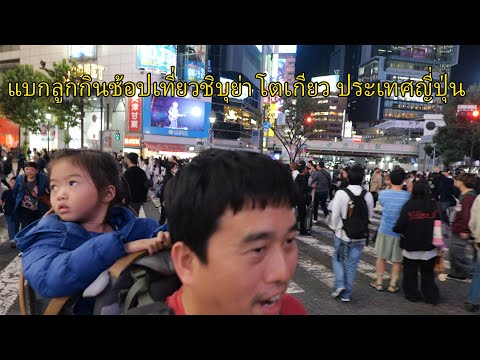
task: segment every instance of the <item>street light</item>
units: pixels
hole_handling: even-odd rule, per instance
[[[49,147],[50,139],[49,134],[50,136],[50,122],[52,115],[48,113],[45,116],[47,120],[47,150],[48,154],[50,151]]]
[[[215,124],[216,118],[216,112],[213,110],[211,110],[209,116],[210,123],[211,125],[209,129],[209,138],[211,146],[213,143],[213,137],[214,139],[213,132],[213,127],[212,129],[214,122]]]
[[[209,119],[211,124],[213,124],[216,120],[216,112],[213,110],[210,111]]]

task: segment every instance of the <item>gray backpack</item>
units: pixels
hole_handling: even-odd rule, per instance
[[[20,310],[22,314],[28,314],[27,300],[31,315],[74,315],[76,306],[80,299],[91,298],[95,301],[93,315],[160,315],[173,314],[172,310],[165,304],[165,299],[179,288],[181,284],[173,265],[170,254],[170,248],[150,256],[144,251],[130,254],[116,261],[108,270],[103,273],[81,294],[74,296],[49,299],[38,295],[29,285],[25,285],[22,272],[20,279]]]

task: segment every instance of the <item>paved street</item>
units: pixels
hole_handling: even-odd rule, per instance
[[[441,302],[437,307],[423,303],[411,303],[404,298],[401,290],[394,294],[385,291],[379,292],[367,285],[375,276],[375,257],[372,247],[366,247],[363,252],[359,266],[356,282],[350,303],[343,303],[338,299],[332,299],[330,295],[333,289],[334,277],[332,269],[331,260],[333,253],[333,235],[331,231],[322,226],[314,225],[312,233],[313,237],[298,236],[299,258],[297,271],[289,288],[290,293],[302,300],[310,314],[347,315],[359,314],[378,315],[388,314],[395,315],[423,315],[427,314],[446,315],[450,314],[461,315],[472,315],[464,310],[463,303],[468,295],[470,284],[449,280],[443,282],[437,281],[441,294]],[[17,297],[19,256],[17,249],[10,249],[7,239],[5,220],[3,214],[0,218],[0,315],[14,315],[19,314]],[[159,214],[153,203],[150,201],[145,203],[139,216],[147,216],[158,220]],[[378,224],[380,218],[377,214],[372,229]],[[389,273],[391,264],[386,268]]]

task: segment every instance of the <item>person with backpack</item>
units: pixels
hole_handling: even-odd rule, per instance
[[[354,283],[361,254],[368,238],[368,229],[369,219],[374,217],[373,204],[374,202],[372,194],[363,189],[361,185],[365,174],[363,169],[360,164],[355,164],[348,171],[349,184],[346,188],[340,189],[336,192],[331,205],[331,218],[330,227],[335,231],[334,244],[335,251],[332,260],[333,269],[335,274],[335,288],[332,294],[333,298],[341,298],[342,302],[349,302],[351,298]]]
[[[168,211],[168,225],[172,243],[171,255],[176,271],[183,286],[165,300],[177,315],[233,314],[296,315],[306,315],[305,307],[296,297],[286,292],[297,265],[298,249],[296,244],[297,224],[293,210],[296,204],[295,185],[287,165],[278,162],[263,154],[247,151],[237,151],[212,148],[202,152],[189,163],[182,167],[167,185],[166,200]]]
[[[48,167],[48,171],[51,190],[51,203],[54,213],[43,217],[20,231],[15,238],[19,250],[23,252],[22,260],[23,274],[33,290],[41,296],[47,298],[70,296],[81,294],[95,279],[118,259],[128,254],[143,250],[153,254],[170,245],[168,233],[163,233],[155,220],[146,218],[137,219],[131,208],[127,207],[129,202],[128,185],[122,176],[118,164],[112,156],[105,152],[90,150],[67,149],[57,150]],[[92,314],[95,298],[81,298],[75,305],[74,314]]]
[[[390,174],[391,188],[383,190],[379,194],[378,201],[382,209],[382,216],[375,243],[375,251],[377,256],[376,265],[376,281],[370,282],[370,285],[378,291],[383,291],[383,277],[387,260],[392,261],[392,271],[390,284],[386,291],[394,293],[399,290],[397,285],[400,275],[403,258],[400,246],[400,234],[392,231],[397,221],[403,206],[409,200],[411,193],[402,189],[404,185],[405,176],[405,172],[401,167],[393,169]]]

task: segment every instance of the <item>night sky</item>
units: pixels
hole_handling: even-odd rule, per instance
[[[295,67],[295,73],[298,74],[305,72],[306,81],[310,81],[311,77],[323,75],[328,75],[329,55],[334,50],[334,45],[297,45],[297,55]]]
[[[470,85],[475,83],[478,84],[480,83],[480,45],[461,45],[460,48],[458,64],[452,67],[452,80],[456,82],[463,82],[465,91]]]

